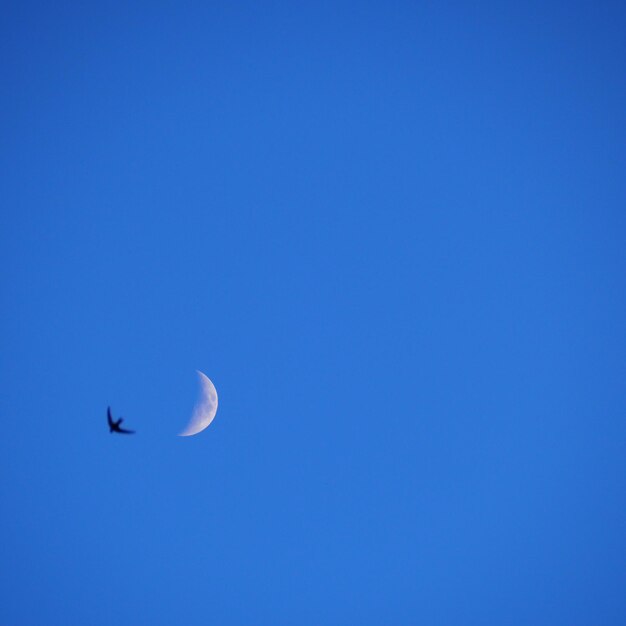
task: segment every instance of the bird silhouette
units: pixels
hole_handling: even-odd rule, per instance
[[[120,425],[124,418],[120,418],[116,421],[113,420],[110,407],[108,407],[107,412],[107,419],[110,431],[110,433],[116,432],[122,434],[134,434],[135,431],[122,428]]]

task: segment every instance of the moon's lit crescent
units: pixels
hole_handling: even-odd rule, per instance
[[[186,427],[178,436],[189,436],[197,434],[209,426],[216,414],[218,406],[218,398],[216,388],[208,377],[200,371],[197,371],[201,388],[200,396],[194,408],[192,416]]]

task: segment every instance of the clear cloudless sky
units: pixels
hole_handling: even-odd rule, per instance
[[[1,122],[0,175],[1,358],[0,367],[0,623],[8,625],[447,625],[622,626],[626,621],[626,11],[622,2],[580,2],[10,2],[3,4],[0,43]],[[179,438],[198,396],[197,368],[214,380],[221,403],[214,423],[197,437]],[[106,406],[138,432],[131,437],[108,434]]]

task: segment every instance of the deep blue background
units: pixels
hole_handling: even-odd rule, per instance
[[[3,7],[1,34],[1,252],[0,623],[4,624],[301,625],[390,624],[623,625],[626,621],[626,14],[621,2],[506,2],[153,3],[12,3]],[[193,438],[177,438],[197,399],[196,367],[214,380],[220,408],[210,428]],[[104,417],[108,403],[138,433],[133,438],[109,435]]]

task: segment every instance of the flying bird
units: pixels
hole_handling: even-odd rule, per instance
[[[120,418],[116,421],[113,420],[110,407],[108,407],[107,412],[107,419],[110,431],[110,433],[116,432],[122,434],[134,434],[135,431],[122,428],[120,425],[124,418]]]

